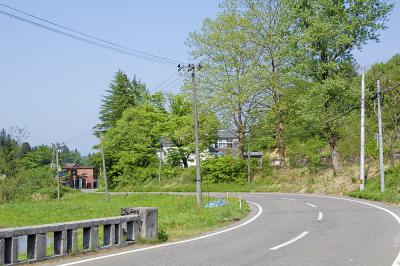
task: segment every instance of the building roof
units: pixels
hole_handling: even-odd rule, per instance
[[[227,139],[232,138],[234,139],[238,137],[235,135],[233,130],[225,129],[220,129],[222,130],[218,130],[218,138],[221,139]]]
[[[69,168],[67,169],[74,168],[75,168],[79,166],[77,163],[65,163],[64,166],[64,168]]]
[[[65,163],[64,166],[65,169],[93,169],[96,167],[92,166],[80,166],[79,164],[75,163]]]

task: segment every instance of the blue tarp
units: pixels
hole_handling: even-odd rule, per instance
[[[206,204],[205,207],[206,208],[211,208],[220,207],[228,204],[229,203],[225,200],[215,200],[217,201],[212,201]]]

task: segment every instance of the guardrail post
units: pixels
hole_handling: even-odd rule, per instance
[[[138,222],[136,222],[130,221],[132,222],[127,222],[127,240],[129,241],[133,241],[137,242],[139,238],[139,226]]]
[[[12,238],[7,238],[4,240],[5,248],[4,246],[5,251],[4,254],[4,258],[5,264],[10,264],[17,263],[18,261],[18,238],[16,237],[10,237]]]
[[[84,250],[96,250],[94,249],[98,248],[98,227],[96,226],[92,226],[94,227],[89,227],[83,228],[83,246]]]
[[[28,259],[38,259],[42,258],[46,256],[47,244],[47,235],[45,234],[35,234],[31,235],[28,235],[27,251]]]
[[[76,252],[78,248],[78,231],[75,229],[70,229],[68,230],[67,231],[67,252],[71,253],[72,252]]]
[[[54,254],[57,255],[63,255],[67,254],[68,239],[67,238],[67,231],[57,231],[55,232],[54,233]]]
[[[122,224],[115,224],[115,244],[119,245],[120,244],[122,243]]]
[[[0,239],[0,265],[4,265],[5,261],[4,263],[5,247],[5,245],[4,241],[5,243],[4,239]]]
[[[103,227],[103,244],[104,246],[108,246],[112,245],[111,237],[112,233],[111,235],[111,229],[112,225],[109,224],[105,224]]]

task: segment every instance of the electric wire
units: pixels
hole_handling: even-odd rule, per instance
[[[182,77],[179,76],[175,78],[172,82],[168,83],[168,85],[164,86],[165,87],[161,90],[164,91],[177,81]]]
[[[180,82],[174,85],[168,89],[166,89],[165,88],[164,93],[166,93],[172,92],[173,89],[183,84],[184,82],[184,80],[181,80]]]
[[[73,34],[69,33],[38,23],[25,18],[20,17],[10,13],[0,10],[0,14],[2,14],[15,19],[41,28],[50,31],[66,36],[70,38],[78,40],[89,44],[107,49],[116,52],[130,56],[153,62],[176,67],[175,63],[164,61],[160,59],[151,58],[147,56],[141,55],[131,52],[117,48],[107,45],[81,37],[77,36]]]
[[[115,42],[108,41],[104,39],[85,33],[82,32],[69,27],[67,27],[49,20],[36,16],[15,8],[4,4],[0,3],[0,6],[2,6],[12,10],[28,16],[47,23],[58,27],[87,37],[112,45],[137,53],[141,54],[158,59],[168,61],[172,63],[182,63],[179,61],[163,57],[152,54],[127,47],[122,45]]]
[[[164,80],[158,85],[156,86],[154,90],[157,90],[158,89],[169,80],[180,72],[176,71],[174,71],[173,73]]]

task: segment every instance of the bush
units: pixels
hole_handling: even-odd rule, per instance
[[[300,167],[306,164],[311,170],[328,167],[327,166],[326,158],[330,158],[330,150],[327,146],[325,141],[317,137],[312,137],[314,138],[309,139],[304,142],[297,140],[289,144],[287,150],[287,155],[290,160],[290,165],[293,167]]]
[[[386,174],[387,174],[388,186],[390,187],[397,192],[400,192],[400,165],[394,167],[389,169]]]
[[[247,164],[246,160],[239,158],[235,158],[229,155],[230,156],[223,156],[215,158],[208,159],[204,161],[202,166],[204,173],[203,180],[209,183],[232,183],[245,184],[247,181]]]
[[[23,170],[17,173],[16,176],[7,177],[0,181],[0,202],[3,203],[13,201],[28,200],[32,200],[32,195],[36,195],[35,198],[38,198],[41,194],[40,198],[54,198],[56,195],[56,184],[54,176],[55,176],[54,170],[46,166],[43,167],[39,167],[28,170]]]

